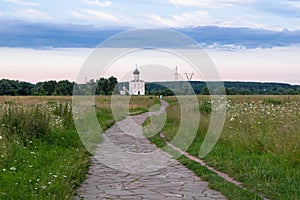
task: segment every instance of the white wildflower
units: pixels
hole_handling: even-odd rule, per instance
[[[16,167],[11,167],[10,170],[12,171],[16,171]]]
[[[0,140],[3,139],[3,138],[0,134]]]

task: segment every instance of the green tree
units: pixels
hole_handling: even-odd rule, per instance
[[[293,95],[297,92],[293,89],[289,88],[290,89],[286,89],[284,93],[285,94],[289,95]]]
[[[209,95],[210,94],[209,90],[207,86],[204,86],[201,91],[201,94],[204,95]]]
[[[107,95],[109,90],[109,84],[108,79],[106,79],[102,77],[97,81],[97,83],[96,94],[105,95]]]
[[[56,86],[54,94],[57,95],[72,95],[73,88],[74,84],[74,81],[73,83],[67,80],[61,80],[63,81],[59,81]]]
[[[47,81],[43,83],[42,87],[44,91],[44,94],[47,95],[53,95],[55,91],[56,85],[57,87],[57,82],[54,80],[49,80],[51,81]]]
[[[296,92],[296,94],[300,95],[300,87],[297,87]]]
[[[118,85],[117,85],[118,83],[117,78],[116,78],[112,76],[108,78],[108,94],[119,94]]]
[[[57,82],[53,80],[49,80],[51,81],[39,82],[37,83],[33,89],[33,94],[38,95],[54,95],[57,84]]]
[[[0,95],[15,95],[14,91],[14,87],[11,85],[11,81],[6,79],[2,79],[0,82]]]
[[[190,82],[185,82],[183,85],[182,89],[182,93],[185,95],[192,95],[193,93],[193,88],[191,86]]]
[[[94,79],[91,79],[88,83],[87,81],[87,85],[86,85],[89,92],[89,94],[95,94],[96,90],[97,84]]]
[[[34,86],[33,84],[26,82],[20,82],[18,86],[18,95],[24,95],[28,96],[26,95],[30,95],[32,94],[31,91]]]

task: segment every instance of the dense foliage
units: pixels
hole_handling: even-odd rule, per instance
[[[271,83],[249,82],[224,82],[225,91],[227,95],[287,95],[291,95],[300,94],[300,85],[293,85],[281,83]],[[200,94],[204,95],[208,95],[211,93],[217,94],[223,89],[219,87],[213,88],[208,88],[205,82],[201,81],[193,81],[188,84],[188,82],[181,81],[183,82],[168,82],[146,83],[146,90],[147,94],[152,95],[159,95],[161,94],[165,96],[171,96],[175,94],[189,94],[192,92],[188,90],[188,86],[189,87],[193,88],[194,93],[198,95]],[[210,82],[209,86],[210,85],[214,85],[214,82]]]
[[[31,95],[54,95],[67,96],[73,94],[73,89],[76,88],[76,93],[81,95],[86,94],[107,95],[118,94],[122,87],[129,87],[128,83],[118,83],[117,78],[112,76],[108,78],[101,77],[97,80],[92,79],[84,84],[78,84],[67,80],[57,81],[53,80],[41,82],[34,84],[21,81],[4,79],[0,80],[0,95],[24,96]],[[293,85],[281,83],[271,83],[249,82],[224,82],[225,90],[227,95],[293,95],[300,94],[300,85]],[[195,94],[199,95],[219,94],[222,89],[221,87],[211,88],[207,87],[206,83],[202,81],[196,81],[188,82],[183,81],[179,82],[164,82],[146,83],[146,95],[156,95],[173,96],[174,94],[178,95]],[[215,85],[212,81],[210,85]]]
[[[0,79],[0,95],[30,95],[32,90],[34,86],[33,84],[26,82],[15,81],[13,80],[2,79],[1,81]]]
[[[0,80],[0,95],[22,96],[35,95],[42,95],[49,96],[47,95],[67,96],[72,95],[74,86],[79,90],[79,94],[84,94],[88,93],[88,94],[92,92],[97,95],[101,94],[102,95],[109,95],[113,93],[118,93],[117,87],[115,87],[118,82],[116,77],[111,76],[111,77],[107,79],[103,77],[95,81],[93,79],[88,82],[83,84],[79,84],[65,80],[58,81],[53,80],[41,82],[34,84],[27,82],[20,81],[16,80],[12,80],[4,79]]]
[[[107,79],[102,77],[101,78],[95,81],[96,80],[92,79],[88,82],[84,84],[78,84],[77,91],[76,89],[76,94],[88,94],[105,95],[118,94],[119,92],[118,87],[116,87],[118,83],[117,78],[116,78],[112,76]]]

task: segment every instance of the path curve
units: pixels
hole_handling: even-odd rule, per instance
[[[74,199],[169,199],[202,199],[209,200],[226,199],[223,195],[218,192],[208,188],[208,182],[203,181],[192,172],[186,168],[168,154],[162,151],[143,136],[142,129],[142,124],[149,115],[157,115],[163,112],[168,105],[165,101],[161,100],[162,107],[159,111],[128,117],[122,121],[118,122],[104,133],[103,142],[99,145],[95,154],[92,158],[92,164],[88,172],[86,179],[77,190],[78,195]]]

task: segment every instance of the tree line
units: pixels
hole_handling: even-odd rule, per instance
[[[124,86],[128,89],[129,83],[118,83],[118,79],[112,76],[108,78],[102,77],[96,80],[92,79],[85,83],[80,84],[66,80],[57,81],[53,80],[41,82],[34,84],[22,81],[4,79],[0,80],[0,95],[12,95],[16,96],[37,95],[62,95],[60,96],[72,95],[74,91],[79,95],[90,95],[88,94],[104,95],[119,94],[119,92]],[[183,82],[174,82],[166,82],[146,83],[146,95],[158,95],[171,96],[175,94],[178,95],[194,94],[201,95],[208,95],[212,92],[215,94],[219,94],[225,89],[218,86],[218,82],[210,82],[209,88],[206,83],[202,81]],[[295,95],[300,94],[300,86],[281,83],[270,83],[248,82],[224,82],[226,95]]]
[[[22,96],[35,95],[41,95],[48,96],[52,95],[65,96],[72,95],[74,90],[77,91],[76,94],[88,94],[105,95],[109,95],[113,93],[118,93],[118,89],[116,86],[118,82],[116,77],[110,76],[112,77],[106,78],[101,77],[97,80],[92,79],[86,83],[80,84],[66,80],[57,81],[53,80],[48,81],[40,82],[33,84],[29,82],[15,80],[3,79],[0,80],[0,95]]]
[[[108,78],[104,78],[102,77],[95,81],[96,80],[92,79],[86,83],[82,84],[75,84],[74,90],[76,95],[90,95],[94,94],[99,95],[106,95],[119,94],[118,83],[117,78],[116,78],[112,76]]]
[[[271,83],[249,82],[229,82],[227,81],[223,82],[224,88],[220,86],[219,82],[211,82],[208,84],[202,81],[194,81],[188,82],[184,81],[178,82],[174,82],[166,82],[146,83],[146,94],[151,95],[162,95],[166,96],[177,95],[195,94],[200,95],[209,95],[210,93],[217,94],[222,94],[225,88],[226,95],[300,95],[300,85],[293,85],[281,83]]]

